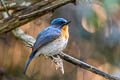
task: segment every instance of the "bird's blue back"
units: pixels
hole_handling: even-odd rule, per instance
[[[25,67],[24,72],[25,75],[27,68],[35,55],[36,55],[36,53],[40,48],[53,41],[57,39],[61,34],[61,30],[53,27],[54,26],[51,26],[45,29],[41,32],[39,33],[36,39],[36,41],[32,49],[32,53],[31,54],[28,62]]]
[[[53,27],[54,26],[50,26],[38,34],[37,39],[36,37],[36,41],[32,49],[34,52],[35,48],[36,50],[39,45],[40,47],[40,44],[45,43],[45,44],[41,46],[41,47],[50,42],[54,40],[61,35],[61,30]]]
[[[67,24],[67,20],[66,20],[62,18],[56,18],[58,19],[54,19],[51,23],[51,26],[48,27],[38,34],[37,39],[36,37],[36,41],[32,49],[32,52],[29,59],[27,64],[26,65],[24,70],[24,74],[25,74],[28,67],[30,63],[36,54],[37,52],[38,51],[44,46],[55,40],[61,36],[62,32],[62,28],[65,24],[66,22]]]

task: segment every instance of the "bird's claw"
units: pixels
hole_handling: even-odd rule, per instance
[[[53,62],[54,62],[56,66],[56,71],[58,69],[62,70],[61,71],[63,75],[64,73],[63,61],[60,57],[59,55],[55,56],[57,57],[51,56],[53,60]]]

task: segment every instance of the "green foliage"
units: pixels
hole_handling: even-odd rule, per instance
[[[108,15],[109,15],[115,12],[116,10],[117,5],[119,4],[119,0],[102,0],[102,3]]]
[[[90,25],[94,26],[96,30],[98,30],[100,26],[99,26],[98,22],[99,24],[99,19],[97,15],[95,14],[97,13],[93,13],[93,14],[87,16],[87,23],[90,27]]]

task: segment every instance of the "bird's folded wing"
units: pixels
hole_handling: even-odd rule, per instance
[[[42,47],[55,40],[60,36],[61,32],[60,30],[53,28],[48,28],[44,30],[38,35],[38,36],[34,45],[32,49],[32,53],[34,54]]]

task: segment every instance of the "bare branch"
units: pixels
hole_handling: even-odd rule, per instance
[[[32,17],[34,17],[43,15],[43,14],[55,9],[67,3],[71,2],[71,0],[66,0],[62,1],[64,0],[58,0],[62,2],[53,2],[47,6],[44,7],[40,9],[41,10],[36,10],[36,8],[32,8],[35,6],[37,5],[35,5],[30,8],[26,8],[28,9],[32,9],[24,13],[29,13],[29,11],[32,13],[28,14],[21,15],[24,11],[21,12],[16,14],[16,15],[11,18],[11,21],[9,18],[7,23],[6,20],[2,21],[1,20],[1,24],[0,25],[1,25],[4,27],[1,26],[0,31],[0,34],[2,34],[9,31],[22,25],[28,22],[29,21],[34,20],[32,19],[36,19]],[[68,55],[63,53],[62,51],[61,54],[59,54],[61,57],[62,58],[68,62],[78,66],[84,69],[92,72],[101,76],[102,76],[107,79],[114,80],[120,80],[120,78],[114,76],[98,69],[86,63],[79,60]],[[30,45],[29,47],[33,46],[33,45],[35,41],[36,40],[32,37],[26,34],[20,29],[18,29],[20,28],[16,29],[13,31],[12,31],[15,36],[25,42],[29,45]],[[3,24],[3,22],[5,22],[4,24],[6,24],[4,25]],[[35,9],[36,11],[34,11]]]
[[[73,2],[73,0],[58,0],[54,1],[54,0],[52,2],[47,5],[46,5],[41,8],[41,2],[35,4],[31,6],[26,9],[23,10],[19,12],[14,14],[13,16],[6,19],[2,21],[0,21],[0,27],[1,25],[0,30],[0,35],[4,33],[8,32],[16,28],[21,26],[22,25],[26,24],[26,23],[35,19],[53,10],[68,3]]]
[[[9,17],[10,15],[7,8],[5,3],[4,0],[0,0],[3,7],[8,15]]]
[[[103,77],[110,80],[120,80],[120,78],[119,78],[108,73],[100,70],[99,69],[84,62],[77,59],[62,52],[60,53],[62,54],[59,54],[61,57],[62,58],[68,62],[80,67],[86,70],[90,71]]]
[[[5,1],[6,6],[8,10],[20,10],[26,8],[32,4],[32,2],[28,2],[24,1],[21,2],[17,1]],[[1,4],[0,7],[0,11],[5,11],[5,10],[4,6],[3,8]]]
[[[13,36],[15,36],[25,42],[25,43],[28,47],[32,47],[35,42],[35,39],[33,37],[26,34],[19,28],[15,29],[11,32],[15,35]]]
[[[120,80],[120,78],[119,78],[108,73],[100,70],[99,69],[84,62],[77,59],[62,52],[59,54],[61,58],[68,62],[80,67],[86,70],[90,71],[103,77],[110,80]],[[31,46],[30,47],[34,44],[35,41],[36,40],[29,35],[25,34],[24,33],[21,29],[17,29],[19,30],[14,31],[16,37],[24,41],[25,42],[27,42],[29,46],[29,42]]]
[[[33,1],[27,2],[26,1],[18,2],[17,1],[8,1],[4,3],[6,4],[6,7],[9,10],[19,11],[19,10],[22,10],[30,6],[33,4],[37,3],[38,1],[33,2]],[[50,1],[45,1],[45,0],[39,2],[39,7],[41,7],[46,5],[52,2],[53,0]],[[5,11],[5,8],[2,5],[0,5],[0,11]],[[55,0],[54,0],[55,1]]]

